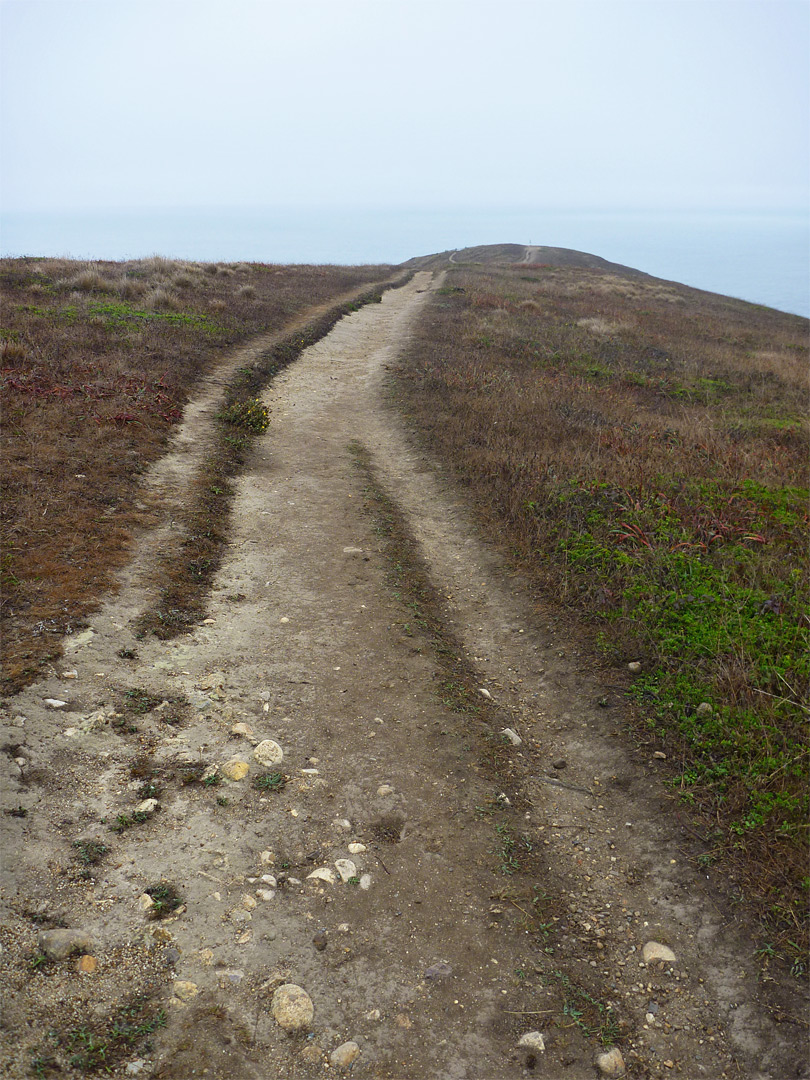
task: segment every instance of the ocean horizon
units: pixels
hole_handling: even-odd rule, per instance
[[[810,220],[806,213],[782,211],[670,211],[560,210],[532,207],[505,210],[497,207],[420,207],[299,206],[268,208],[145,208],[56,211],[6,211],[0,214],[0,253],[5,257],[67,257],[84,260],[120,260],[158,255],[196,261],[339,264],[401,263],[415,256],[484,244],[509,243],[564,247],[587,252],[668,280],[810,318]]]

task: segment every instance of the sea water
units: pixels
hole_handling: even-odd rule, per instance
[[[621,212],[592,209],[580,211],[543,208],[299,206],[280,208],[111,210],[3,214],[0,218],[0,252],[5,255],[63,256],[81,259],[126,259],[158,254],[175,258],[210,261],[252,261],[270,263],[398,263],[418,255],[483,244],[518,243],[573,248],[642,270],[655,276],[810,317],[810,219],[801,212]]]

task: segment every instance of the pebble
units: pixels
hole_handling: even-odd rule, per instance
[[[173,990],[174,994],[180,1001],[187,1001],[193,999],[199,992],[198,986],[192,982],[182,981],[175,981],[173,985]]]
[[[137,1076],[147,1068],[149,1063],[144,1059],[136,1059],[126,1065],[125,1072],[125,1076]]]
[[[362,890],[367,891],[370,889],[372,882],[372,878],[370,874],[366,873],[360,876],[359,886]]]
[[[389,784],[382,784],[377,790],[377,795],[383,797],[388,796],[393,794],[395,789]]]
[[[222,774],[228,779],[235,781],[239,781],[245,778],[249,772],[250,768],[248,763],[238,758],[234,758],[225,763],[222,767]]]
[[[64,679],[70,679],[70,680],[78,678],[78,670],[67,670],[60,673],[60,677]]]
[[[667,963],[674,963],[676,960],[676,954],[667,946],[654,941],[649,941],[643,947],[642,952],[642,956],[645,963],[650,963],[658,961],[663,961]]]
[[[343,830],[351,830],[352,826],[350,821],[347,819],[335,819],[332,823],[333,827],[339,828]]]
[[[567,768],[567,761],[563,759],[559,759],[552,762],[552,767],[557,770],[561,770]]]
[[[265,739],[258,743],[253,752],[254,757],[263,767],[272,767],[281,765],[283,758],[283,751],[281,746],[273,740],[269,739]]]
[[[45,698],[44,700],[45,704],[55,709],[59,709],[63,708],[67,706],[68,702],[60,699],[50,698]]]
[[[628,663],[628,669],[631,673],[636,674],[640,673],[642,669],[641,663],[636,661]]]
[[[262,900],[266,902],[272,900],[275,896],[275,890],[271,889],[257,889],[256,895]]]
[[[324,951],[327,946],[327,934],[325,930],[321,930],[315,934],[312,940],[314,947],[319,951]]]
[[[336,882],[336,878],[333,870],[328,867],[320,867],[307,876],[307,880],[321,880],[333,886]]]
[[[524,1034],[520,1039],[518,1043],[518,1047],[533,1052],[545,1052],[545,1046],[544,1037],[542,1033],[538,1031],[532,1031]]]
[[[360,1054],[360,1048],[356,1042],[352,1041],[348,1041],[340,1046],[330,1054],[330,1062],[334,1067],[349,1068]]]
[[[261,851],[259,858],[262,865],[272,865],[275,860],[275,853],[269,850]],[[266,878],[262,879],[266,881]]]
[[[626,1071],[624,1060],[620,1050],[616,1046],[609,1050],[596,1056],[595,1062],[602,1075],[612,1078],[619,1078],[624,1076]]]
[[[37,940],[38,948],[50,960],[63,960],[77,952],[88,954],[93,952],[93,942],[89,935],[79,929],[54,929],[42,931],[38,935]]]
[[[137,806],[136,811],[138,813],[150,815],[155,812],[159,804],[157,798],[150,798],[143,801]]]
[[[501,734],[507,738],[513,746],[520,746],[523,740],[521,738],[512,728],[507,727],[507,728],[502,729]]]
[[[262,875],[260,880],[274,890],[277,886],[277,879],[274,875],[268,874]]]
[[[359,854],[367,850],[366,845],[358,842],[354,843],[350,843],[348,846],[348,850],[350,854]]]
[[[311,999],[304,989],[297,985],[292,983],[279,986],[273,994],[272,1003],[272,1014],[279,1026],[289,1031],[298,1031],[306,1029],[311,1025],[314,1015],[314,1007]]]
[[[138,899],[138,906],[140,911],[145,913],[151,911],[155,905],[154,899],[148,893],[142,893]]]
[[[323,1053],[320,1047],[314,1044],[309,1044],[302,1049],[299,1056],[301,1061],[307,1064],[314,1065],[320,1065],[323,1060]]]
[[[81,973],[94,974],[98,967],[98,963],[95,957],[86,953],[80,959],[78,969]]]
[[[244,723],[237,723],[230,729],[232,735],[244,737],[250,739],[253,735],[253,729],[248,725]]]
[[[246,910],[252,910],[256,908],[257,902],[255,898],[249,894],[245,894],[242,898],[242,902],[243,906]]]
[[[710,716],[713,712],[713,708],[711,704],[707,702],[701,702],[696,709],[696,715],[699,717],[705,717]]]
[[[492,700],[492,696],[489,690],[485,688],[478,688],[478,691],[484,698]]]
[[[339,859],[335,861],[335,866],[341,878],[344,883],[350,879],[357,876],[357,869],[356,865],[352,860],[346,859]]]
[[[659,751],[655,751],[653,754],[653,758],[660,760],[666,760],[667,756],[665,752]]]

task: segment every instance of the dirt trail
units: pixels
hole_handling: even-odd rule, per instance
[[[266,396],[273,420],[239,483],[229,551],[216,581],[205,625],[175,642],[134,639],[133,595],[110,602],[64,659],[78,678],[46,680],[14,699],[4,740],[4,808],[27,810],[26,816],[4,815],[4,983],[9,989],[2,1061],[15,1077],[50,1046],[48,1032],[108,1025],[133,993],[167,1004],[168,1025],[115,1060],[114,1070],[144,1077],[271,1078],[339,1074],[355,1050],[331,1062],[329,1054],[351,1039],[360,1048],[350,1075],[402,1080],[597,1077],[598,1025],[612,1015],[628,1077],[804,1077],[798,1004],[779,1008],[758,978],[745,925],[732,922],[687,862],[689,839],[656,781],[654,759],[629,752],[618,734],[622,698],[588,674],[550,616],[538,612],[471,526],[464,504],[419,452],[387,398],[386,374],[431,288],[431,274],[419,272],[410,284],[343,320],[276,380]],[[442,616],[500,711],[484,718],[457,714],[441,703],[437,663],[403,599],[393,591],[355,457],[358,444],[369,454],[379,484],[404,513],[446,606]],[[38,928],[62,924],[90,934],[97,971],[78,974],[75,959],[30,968]],[[310,1032],[288,1035],[270,1013],[273,993],[282,982],[303,986],[315,1006]],[[479,750],[507,725],[522,739],[505,762],[509,796]],[[144,909],[144,890],[161,882],[175,886],[185,905],[165,920]],[[73,842],[101,839],[111,850],[82,878]],[[284,748],[283,766],[260,766],[253,747],[268,738]],[[645,965],[640,951],[650,940],[672,947],[676,960]],[[158,808],[132,824],[145,780],[156,785]],[[510,872],[514,845],[531,852],[534,876]],[[255,777],[281,771],[288,780],[281,790],[255,788]],[[222,766],[236,757],[251,768],[243,780],[228,779]],[[546,1048],[518,1049],[519,1038],[540,1031]],[[107,826],[123,813],[131,824],[114,834]],[[199,782],[213,763],[220,782]],[[121,709],[142,700],[143,712]]]

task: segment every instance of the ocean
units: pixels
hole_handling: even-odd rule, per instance
[[[490,243],[535,244],[573,248],[642,270],[658,277],[810,317],[810,217],[801,213],[636,212],[551,210],[547,208],[386,207],[320,206],[311,208],[103,210],[89,212],[9,213],[0,214],[0,254],[15,256],[27,255],[116,260],[154,255],[205,261],[253,261],[275,263],[399,263],[417,255]]]

